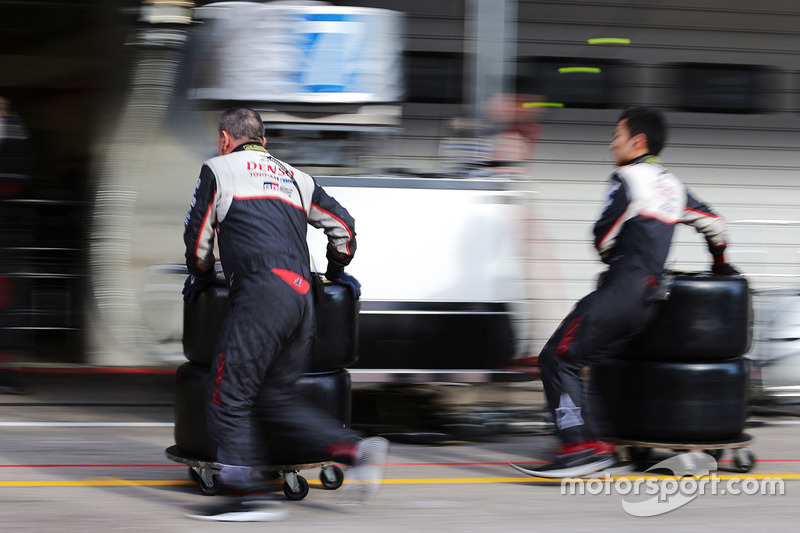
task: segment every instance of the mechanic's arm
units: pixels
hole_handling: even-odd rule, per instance
[[[326,278],[335,283],[348,287],[357,300],[360,296],[360,283],[352,276],[344,272],[344,268],[350,263],[356,250],[355,227],[354,219],[347,210],[315,183],[308,215],[308,222],[314,227],[323,229],[328,239],[328,243],[326,256],[328,261],[326,273]]]
[[[726,224],[724,218],[715,213],[709,206],[695,197],[687,190],[687,204],[682,217],[682,223],[693,226],[698,232],[703,234],[713,259],[712,270],[715,274],[732,275],[738,274],[737,270],[727,263],[724,253],[727,247]]]
[[[594,225],[594,244],[603,262],[609,263],[613,256],[613,250],[618,235],[621,230],[625,220],[625,216],[630,200],[625,183],[620,177],[615,174],[610,177],[607,192],[607,199],[600,217]]]
[[[322,228],[328,239],[327,256],[329,268],[342,269],[350,263],[356,250],[356,240],[355,223],[353,218],[346,209],[324,191],[319,185],[315,184],[310,208],[308,214],[308,221],[314,228]]]
[[[184,236],[186,264],[191,275],[201,279],[214,278],[214,262],[213,247],[217,222],[216,217],[216,205],[217,187],[216,178],[208,165],[203,165],[193,199],[184,222],[185,227]]]

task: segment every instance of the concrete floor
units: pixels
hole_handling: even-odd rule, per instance
[[[538,482],[511,469],[506,463],[545,460],[555,440],[534,426],[493,435],[479,442],[432,445],[392,444],[386,472],[386,482],[372,506],[343,505],[340,491],[325,491],[318,485],[316,469],[301,472],[313,485],[306,500],[284,504],[291,514],[287,521],[273,524],[218,524],[192,521],[182,515],[222,498],[202,496],[186,474],[186,468],[165,458],[164,449],[173,443],[170,392],[155,388],[134,393],[124,390],[97,392],[74,384],[50,385],[31,388],[26,396],[0,395],[0,520],[5,531],[208,531],[234,527],[238,531],[310,531],[328,529],[347,531],[451,531],[529,530],[594,531],[663,530],[794,531],[800,516],[800,456],[797,445],[800,429],[794,412],[776,408],[754,412],[748,430],[756,439],[751,447],[759,461],[751,474],[735,474],[728,456],[723,457],[717,475],[722,478],[756,476],[779,479],[784,483],[785,495],[700,495],[686,505],[665,514],[641,519],[625,513],[620,493],[596,495],[562,495],[560,482]],[[491,404],[515,397],[519,390],[502,388],[485,398],[473,389],[472,406],[485,399]],[[663,459],[672,455],[664,450],[656,458]]]

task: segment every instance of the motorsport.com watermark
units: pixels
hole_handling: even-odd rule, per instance
[[[623,509],[632,516],[645,517],[660,515],[678,508],[703,495],[776,495],[780,496],[785,495],[785,481],[780,478],[728,477],[721,478],[713,471],[717,469],[717,462],[712,456],[699,452],[691,452],[673,456],[649,468],[646,472],[656,470],[673,472],[672,476],[647,477],[633,478],[612,476],[607,473],[602,477],[584,479],[570,478],[561,481],[561,495],[621,495]]]

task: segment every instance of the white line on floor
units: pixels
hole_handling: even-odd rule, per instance
[[[0,421],[0,427],[174,427],[174,423],[142,422],[4,422]]]

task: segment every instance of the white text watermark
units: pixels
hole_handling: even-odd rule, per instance
[[[780,496],[785,494],[785,481],[780,478],[737,476],[720,476],[716,474],[717,461],[708,454],[697,452],[689,452],[671,457],[651,467],[647,471],[671,471],[674,475],[632,477],[626,476],[614,477],[607,473],[602,477],[582,479],[574,478],[564,479],[561,484],[561,495],[618,495],[622,497],[622,507],[630,515],[643,517],[660,515],[678,508],[700,496],[709,495]]]

